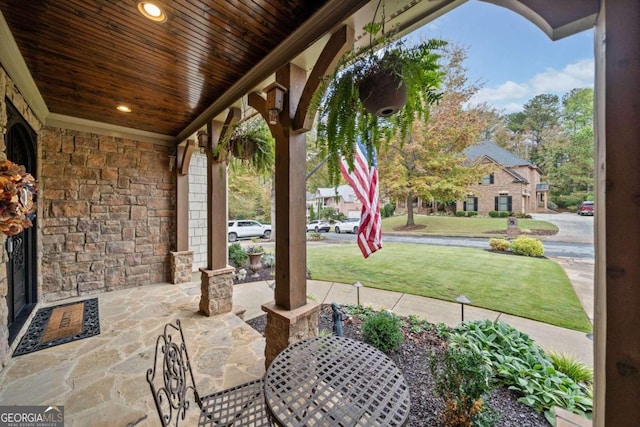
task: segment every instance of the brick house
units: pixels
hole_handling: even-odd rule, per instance
[[[314,194],[314,209],[323,208],[332,208],[348,217],[359,217],[362,209],[362,203],[359,201],[350,185],[342,185],[335,188],[318,188]]]
[[[481,215],[486,215],[491,211],[503,211],[516,213],[531,213],[548,211],[547,205],[549,185],[541,182],[541,171],[535,164],[519,157],[489,141],[468,148],[465,153],[472,162],[490,166],[493,171],[483,177],[479,183],[470,187],[467,199],[456,201],[456,211],[476,211]]]

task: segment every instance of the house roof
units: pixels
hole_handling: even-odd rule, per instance
[[[318,188],[316,191],[316,198],[327,198],[339,196],[346,202],[356,202],[357,198],[351,186],[347,185],[342,185],[335,188]]]
[[[519,157],[507,150],[502,148],[490,141],[483,141],[485,142],[470,147],[465,150],[465,155],[471,160],[477,160],[485,156],[490,158],[505,168],[509,168],[519,166],[529,166],[533,168],[537,167],[531,162]]]
[[[528,180],[523,176],[514,170],[509,168],[508,167],[507,171],[517,180],[521,182],[528,183]]]

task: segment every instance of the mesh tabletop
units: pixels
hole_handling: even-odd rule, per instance
[[[401,426],[406,422],[410,408],[409,389],[401,372],[392,360],[380,351],[362,342],[343,337],[330,336],[307,339],[291,345],[276,357],[267,370],[264,384],[265,398],[269,416],[278,425],[290,427],[299,426],[311,427],[320,426]]]

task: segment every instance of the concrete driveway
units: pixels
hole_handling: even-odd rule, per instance
[[[594,243],[594,216],[581,216],[574,213],[561,213],[559,214],[532,214],[532,218],[549,222],[555,225],[560,229],[557,235],[545,237],[545,241],[571,242],[574,243]]]

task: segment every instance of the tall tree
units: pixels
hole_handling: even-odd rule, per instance
[[[465,157],[462,153],[467,147],[477,142],[482,130],[487,128],[487,105],[474,106],[469,104],[470,99],[479,89],[479,85],[469,83],[463,63],[466,58],[466,51],[459,46],[449,45],[443,58],[446,63],[442,68],[446,72],[443,76],[443,96],[439,103],[432,106],[430,117],[427,123],[416,121],[412,132],[403,141],[398,137],[391,139],[379,155],[379,166],[381,191],[393,197],[406,200],[408,214],[406,226],[415,225],[413,214],[413,200],[416,196],[443,201],[452,201],[466,194],[468,185],[478,180],[482,173],[479,169],[467,166]]]
[[[528,101],[524,106],[524,123],[525,129],[528,134],[528,138],[531,144],[531,148],[529,157],[532,162],[539,163],[538,151],[543,144],[545,138],[553,128],[558,126],[560,117],[559,103],[559,99],[557,95],[549,94],[540,94]]]
[[[522,158],[528,159],[530,156],[530,148],[528,142],[527,129],[525,122],[527,117],[524,112],[516,112],[504,116],[494,132],[494,142],[503,148]]]
[[[592,195],[594,180],[593,104],[593,90],[588,88],[572,89],[562,97],[562,109],[559,116],[560,132],[556,132],[554,128],[547,129],[544,139],[544,143],[539,152],[539,164],[546,174],[546,178],[550,184],[550,198],[561,207],[571,206]]]
[[[564,128],[570,135],[574,135],[578,134],[586,129],[593,129],[593,111],[594,93],[592,88],[576,88],[564,95],[562,100],[563,110],[562,119]]]

